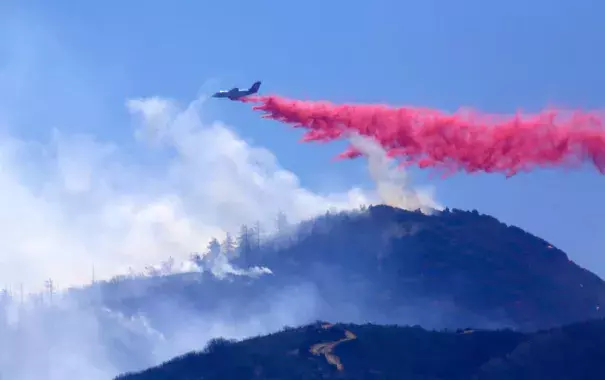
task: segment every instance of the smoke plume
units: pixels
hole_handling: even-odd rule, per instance
[[[376,191],[382,202],[390,206],[412,211],[418,210],[426,214],[430,213],[434,210],[440,210],[444,207],[435,202],[432,189],[419,189],[412,187],[410,179],[407,173],[403,170],[398,170],[394,165],[394,161],[388,157],[383,148],[374,140],[370,138],[356,134],[352,134],[349,139],[355,149],[367,156],[369,173],[376,186]]]

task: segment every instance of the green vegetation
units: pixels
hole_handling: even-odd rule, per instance
[[[321,322],[295,329],[286,329],[278,333],[237,342],[232,342],[219,339],[212,341],[203,352],[191,353],[174,359],[160,366],[139,373],[120,376],[115,380],[185,380],[202,379],[206,380],[279,379],[303,380],[322,379],[385,379],[483,380],[516,379],[582,380],[602,379],[605,368],[605,320],[596,320],[530,334],[507,330],[491,331],[430,331],[417,327],[339,324],[329,328],[323,328]],[[352,332],[357,338],[338,345],[334,350],[344,367],[341,372],[323,356],[312,355],[308,350],[313,344],[340,340],[346,331]]]

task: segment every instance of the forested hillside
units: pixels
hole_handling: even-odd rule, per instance
[[[540,238],[476,212],[449,210],[431,215],[380,206],[350,212],[332,213],[291,226],[282,215],[278,217],[277,234],[267,235],[260,226],[243,226],[239,233],[211,241],[206,252],[193,253],[186,267],[170,258],[160,265],[148,267],[147,273],[127,275],[64,293],[50,292],[23,304],[17,292],[5,292],[1,302],[4,313],[0,314],[1,349],[0,374],[8,378],[34,378],[54,369],[57,380],[66,375],[103,379],[125,372],[141,370],[193,350],[199,350],[212,338],[239,339],[276,332],[287,325],[300,326],[319,319],[342,323],[418,325],[428,329],[461,328],[490,329],[513,328],[527,332],[600,317],[605,296],[605,285],[600,278],[570,261],[566,254]],[[35,355],[27,360],[17,360],[39,350],[53,355]]]
[[[523,380],[547,379],[554,380],[579,380],[602,379],[605,363],[605,320],[580,323],[533,334],[514,332],[509,330],[493,331],[462,330],[447,332],[428,331],[419,327],[378,326],[374,325],[332,325],[328,323],[318,323],[240,342],[214,340],[200,353],[190,353],[159,366],[139,373],[120,376],[115,380],[184,380],[202,378],[206,380],[277,379],[309,380],[314,379],[336,379],[359,380],[363,379],[484,380],[508,379]]]

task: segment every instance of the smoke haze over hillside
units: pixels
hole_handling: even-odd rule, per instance
[[[0,67],[0,143],[0,185],[4,193],[0,203],[0,225],[4,238],[0,240],[0,277],[4,286],[15,288],[22,284],[28,289],[39,289],[47,278],[54,278],[57,287],[90,283],[93,267],[97,279],[158,263],[170,256],[181,259],[204,249],[212,236],[222,237],[226,231],[236,231],[241,224],[259,221],[270,228],[277,213],[282,210],[293,222],[333,209],[349,209],[378,200],[374,193],[356,188],[324,195],[303,187],[295,174],[281,167],[276,157],[267,149],[247,143],[223,122],[203,120],[204,96],[183,106],[174,100],[158,96],[135,98],[117,103],[108,101],[109,91],[99,75],[87,72],[81,61],[60,43],[57,36],[30,20],[15,19],[3,26],[3,35],[20,37],[6,39],[0,46],[8,58]],[[40,132],[33,138],[31,131]]]

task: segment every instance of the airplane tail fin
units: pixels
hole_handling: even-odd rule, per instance
[[[256,81],[258,82],[254,82],[252,86],[249,88],[249,92],[252,94],[257,93],[261,85],[261,81]]]

